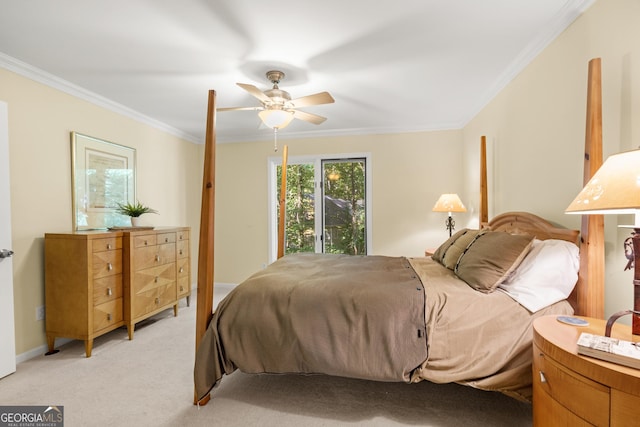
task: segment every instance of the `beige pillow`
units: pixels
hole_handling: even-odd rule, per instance
[[[454,268],[455,274],[476,290],[489,294],[515,270],[527,254],[533,243],[534,236],[526,235],[512,235],[505,232],[489,231],[483,233],[479,233],[459,259]]]
[[[446,253],[450,246],[454,244],[455,242],[460,236],[468,231],[466,228],[458,231],[454,234],[447,240],[438,247],[432,256],[432,259],[444,265],[443,260]]]
[[[460,235],[447,250],[444,255],[442,264],[453,271],[460,257],[470,244],[479,234],[485,232],[478,230],[466,230],[466,232]]]

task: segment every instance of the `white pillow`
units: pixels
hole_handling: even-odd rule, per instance
[[[554,303],[567,298],[571,293],[577,281],[580,260],[578,246],[570,242],[551,239],[543,241],[536,239],[530,251],[516,270],[509,278],[499,285],[499,289],[505,292],[512,298],[530,311],[535,312]]]

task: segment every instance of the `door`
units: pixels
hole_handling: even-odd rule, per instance
[[[330,253],[360,255],[365,255],[371,250],[370,245],[371,216],[369,203],[371,187],[367,170],[368,154],[344,156],[339,158],[330,155],[295,158],[290,158],[287,167],[287,187],[285,221],[285,254],[300,252]],[[281,180],[281,162],[274,158],[272,166],[270,205],[277,206]],[[278,223],[279,209],[274,209],[270,212],[272,228]],[[275,255],[276,233],[272,231],[271,253]]]
[[[0,101],[0,379],[16,371],[14,315],[12,254],[11,249],[11,228],[10,205],[8,130],[8,111],[7,104]]]

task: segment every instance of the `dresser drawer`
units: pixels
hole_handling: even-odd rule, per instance
[[[137,235],[133,237],[133,246],[136,248],[151,246],[155,246],[157,241],[156,239],[156,235],[155,233],[153,234]]]
[[[101,239],[94,239],[92,245],[92,252],[100,252],[113,250],[118,249],[122,249],[122,237],[120,236],[118,237],[112,237]]]
[[[134,270],[138,270],[169,263],[175,262],[176,252],[175,244],[171,243],[148,247],[142,247],[135,249],[134,260],[133,258]]]
[[[123,318],[123,302],[122,298],[117,298],[117,299],[95,306],[93,310],[93,324],[94,332],[104,329],[122,322]]]
[[[175,282],[170,282],[136,294],[132,309],[134,318],[137,318],[165,306],[176,302],[177,297],[176,292],[176,286]]]
[[[189,242],[188,240],[184,240],[182,241],[178,241],[176,244],[176,255],[178,259],[182,259],[190,257],[189,256]]]
[[[165,233],[157,234],[157,244],[175,243],[176,241],[176,235],[175,231],[170,233]]]
[[[190,290],[189,278],[179,278],[177,281],[177,294],[179,298],[183,295],[189,294]]]
[[[190,266],[190,262],[189,258],[183,258],[177,260],[177,277],[180,278],[187,278],[190,276],[189,272]]]
[[[534,345],[533,376],[534,386],[539,387],[553,399],[573,413],[597,426],[609,425],[610,397],[610,389],[602,385],[565,368],[543,354],[538,347]]]
[[[93,289],[93,302],[94,306],[119,298],[122,298],[123,294],[123,288],[122,273],[117,275],[108,276],[100,278],[94,280]]]
[[[95,252],[92,256],[92,274],[93,278],[97,278],[115,275],[122,274],[122,249],[112,250],[113,251]]]
[[[170,282],[175,283],[176,279],[176,272],[175,263],[158,266],[136,271],[134,274],[132,286],[133,286],[133,291],[137,296],[140,292],[144,292],[148,290],[163,286]]]
[[[190,234],[188,230],[177,231],[177,241],[188,240],[189,240],[190,236]]]

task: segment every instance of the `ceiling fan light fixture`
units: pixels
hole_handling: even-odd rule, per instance
[[[294,112],[278,109],[272,110],[264,110],[259,112],[258,114],[263,123],[270,128],[275,129],[282,129],[287,126],[293,120],[294,116]]]

